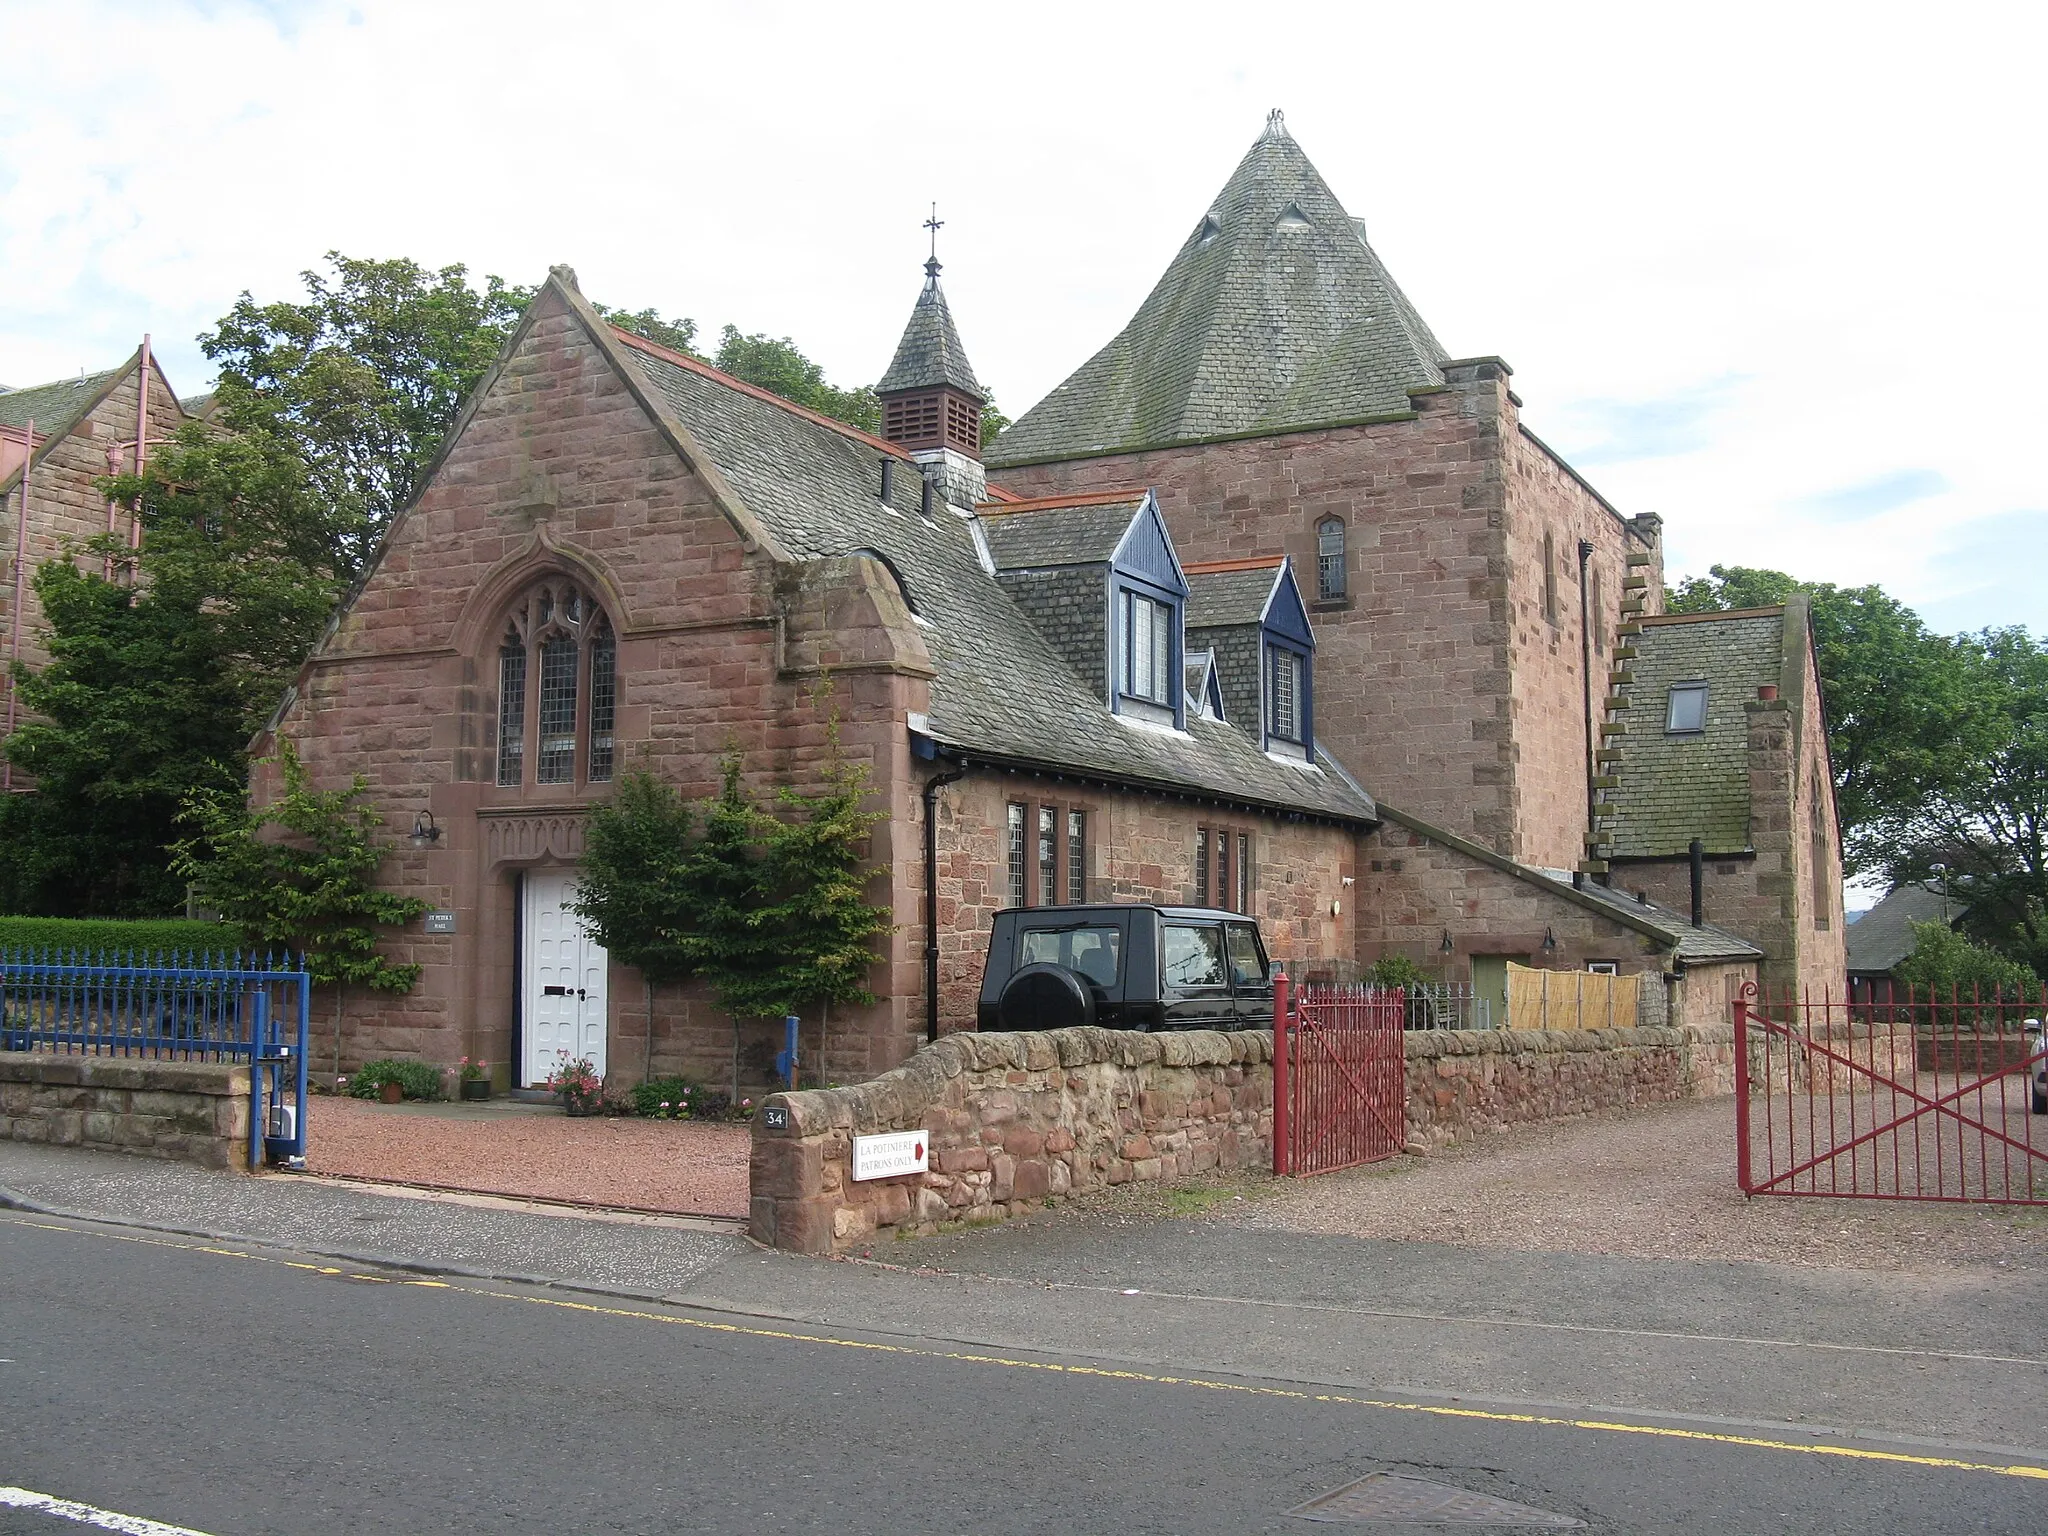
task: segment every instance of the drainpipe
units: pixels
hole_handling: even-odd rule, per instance
[[[1583,742],[1585,768],[1586,816],[1585,832],[1589,835],[1594,831],[1596,822],[1595,747],[1591,681],[1591,657],[1589,575],[1589,562],[1595,548],[1591,542],[1581,538],[1578,542],[1582,656]],[[1574,887],[1583,889],[1585,878],[1583,870],[1574,870]]]
[[[146,333],[142,342],[139,364],[138,385],[138,410],[134,465],[134,472],[138,478],[142,475],[146,461],[148,433],[149,380],[151,364],[151,337]],[[132,515],[129,543],[131,550],[140,548],[142,532],[140,519],[141,503],[139,494]]]
[[[956,768],[928,779],[923,787],[926,924],[925,969],[925,988],[927,1008],[927,1040],[934,1041],[938,1038],[939,946],[936,811],[939,790],[965,776],[968,767],[963,763]]]
[[[34,423],[31,417],[24,427],[24,454],[20,476],[17,533],[10,614],[9,657],[5,735],[12,737],[17,717],[17,682],[13,670],[19,663],[22,638],[22,612],[25,599],[29,496],[34,446]],[[11,791],[11,760],[0,759],[0,791]]]

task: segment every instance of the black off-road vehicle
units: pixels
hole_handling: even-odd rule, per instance
[[[1271,1028],[1273,1009],[1273,974],[1255,921],[1241,914],[1202,908],[1115,904],[1007,909],[995,915],[977,1014],[980,1030],[1039,1030],[1086,1025],[1142,1030]]]

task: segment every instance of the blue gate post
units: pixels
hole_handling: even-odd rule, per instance
[[[269,996],[267,986],[257,986],[253,995],[254,1004],[250,1032],[249,1064],[251,1072],[251,1111],[249,1157],[249,1172],[259,1172],[264,1164],[264,1138],[267,1128],[266,1121],[265,1062],[269,1019]]]
[[[301,956],[301,969],[296,978],[298,994],[295,1085],[295,1115],[293,1156],[303,1160],[307,1144],[306,1120],[307,1108],[310,993],[310,975],[303,968],[305,959]]]
[[[800,1023],[797,1015],[787,1015],[785,1019],[785,1047],[775,1058],[775,1070],[791,1091],[797,1089],[797,1078]]]

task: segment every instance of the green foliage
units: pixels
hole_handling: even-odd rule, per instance
[[[1953,1024],[1963,1028],[1993,1031],[2012,1026],[2008,1015],[2014,1007],[2039,1001],[2042,983],[2028,968],[1960,934],[1943,922],[1914,922],[1915,949],[1892,969],[1895,982],[1933,1000],[2004,1005],[1980,1008],[1965,1006],[1952,1010],[1916,1009],[1917,1022],[1943,1028]]]
[[[320,504],[329,510],[333,566],[348,581],[361,573],[392,515],[412,499],[464,397],[487,370],[530,296],[493,276],[475,288],[459,263],[431,272],[408,259],[364,260],[328,252],[329,272],[304,271],[305,301],[257,304],[247,291],[200,345],[221,370],[216,388],[221,420],[237,430],[263,429],[292,447],[305,462]]]
[[[630,1092],[630,1102],[634,1113],[643,1117],[677,1119],[689,1118],[691,1102],[702,1090],[702,1085],[684,1076],[665,1076],[648,1079],[634,1085]]]
[[[984,453],[993,444],[1002,431],[1013,423],[998,407],[992,394],[984,403],[981,419],[980,440]]]
[[[218,923],[169,918],[132,920],[96,918],[79,919],[9,916],[0,918],[0,951],[16,949],[53,949],[91,954],[216,953],[241,949],[238,933]]]
[[[438,1101],[445,1097],[442,1070],[426,1062],[385,1058],[366,1063],[348,1079],[348,1093],[353,1097],[371,1099],[378,1098],[385,1082],[398,1082],[406,1099],[429,1101]]]
[[[419,975],[419,965],[394,965],[378,952],[380,929],[405,924],[426,910],[426,902],[380,890],[372,883],[385,855],[373,836],[382,819],[367,805],[368,782],[358,774],[346,790],[317,790],[289,740],[284,740],[276,760],[283,782],[279,798],[252,811],[235,790],[199,791],[189,798],[179,818],[195,832],[173,846],[174,869],[196,884],[201,897],[254,946],[287,948],[302,953],[315,984],[359,984],[386,992],[408,992]]]
[[[700,356],[692,347],[698,324],[691,318],[664,319],[652,308],[629,312],[593,302],[592,307],[603,318],[613,325],[677,352],[692,356]]]
[[[765,334],[743,335],[735,326],[725,325],[714,361],[716,368],[818,413],[871,433],[880,430],[880,407],[872,387],[863,386],[849,391],[827,384],[822,367],[809,359],[787,338],[776,339]]]
[[[1398,951],[1387,951],[1369,969],[1366,976],[1367,985],[1384,988],[1405,988],[1429,983],[1431,977],[1405,954]]]
[[[690,836],[695,816],[673,787],[642,771],[625,775],[612,799],[593,808],[587,820],[585,850],[573,907],[608,953],[654,982],[683,979],[692,973],[692,963],[673,933],[691,925]]]
[[[1848,873],[1883,868],[1891,847],[1885,825],[1954,773],[1959,762],[1983,749],[1980,689],[1971,640],[1931,634],[1915,612],[1874,585],[1855,588],[1798,581],[1776,570],[1715,566],[1708,577],[1689,578],[1670,593],[1666,608],[1677,614],[1777,605],[1796,595],[1807,596],[1826,714]]]

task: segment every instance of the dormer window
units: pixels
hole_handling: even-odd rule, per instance
[[[1126,697],[1168,707],[1174,702],[1172,674],[1174,606],[1126,588],[1121,595],[1123,604],[1119,691]]]
[[[1273,647],[1269,652],[1270,681],[1268,730],[1275,738],[1299,745],[1302,740],[1302,688],[1303,660],[1298,653]]]

